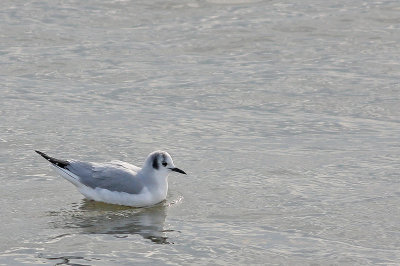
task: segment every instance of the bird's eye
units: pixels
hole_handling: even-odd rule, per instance
[[[168,163],[164,162],[161,164],[165,167],[168,165],[166,164]]]

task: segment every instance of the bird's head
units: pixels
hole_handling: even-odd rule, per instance
[[[150,153],[145,162],[145,163],[144,167],[151,168],[151,169],[160,173],[168,174],[171,172],[175,172],[183,174],[187,174],[184,171],[176,167],[175,166],[171,157],[167,152],[163,151],[156,151],[151,153]]]

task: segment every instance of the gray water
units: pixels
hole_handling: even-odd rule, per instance
[[[241,0],[179,1],[77,1],[0,1],[0,212],[0,264],[160,265],[164,264],[233,265],[248,264],[289,265],[399,265],[400,258],[400,6],[398,1],[251,1]],[[53,172],[47,162],[34,153],[35,148],[61,159],[96,161],[123,160],[140,166],[148,154],[157,149],[167,150],[188,176],[174,175],[169,176],[170,191],[166,201],[154,207],[138,209],[91,202],[84,199],[73,186]]]

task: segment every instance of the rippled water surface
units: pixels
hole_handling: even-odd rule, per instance
[[[1,213],[0,264],[59,264],[108,265],[201,264],[346,265],[398,264],[400,260],[400,8],[398,1],[255,1],[237,0],[181,1],[47,1],[5,1],[0,6],[0,206]],[[188,172],[188,176],[170,175],[170,189],[167,201],[150,208],[136,209],[87,201],[66,181],[56,175],[34,149],[42,150],[58,158],[97,161],[121,160],[141,165],[149,152],[163,148],[171,153],[177,166]]]

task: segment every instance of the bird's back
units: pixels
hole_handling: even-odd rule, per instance
[[[70,172],[79,177],[79,181],[83,184],[91,188],[100,188],[107,189],[111,191],[122,192],[133,194],[139,194],[143,187],[144,186],[142,181],[138,175],[140,168],[130,164],[118,161],[114,161],[109,163],[90,163],[71,160],[66,168]]]

